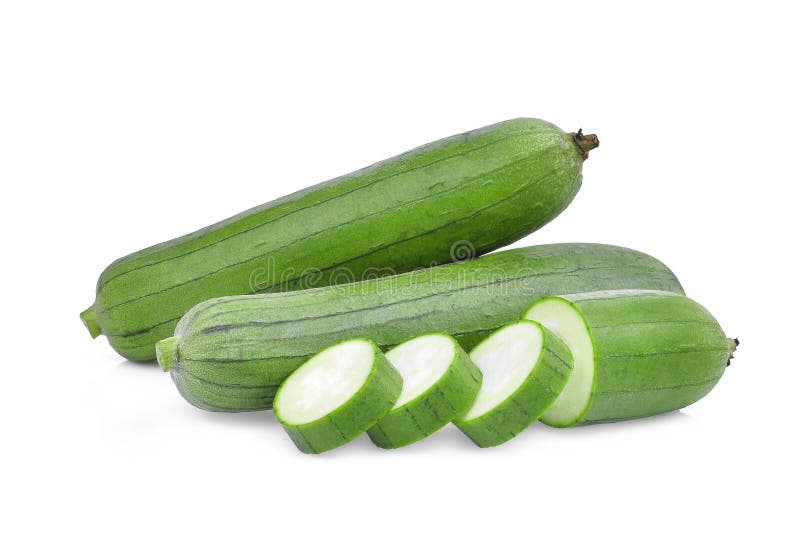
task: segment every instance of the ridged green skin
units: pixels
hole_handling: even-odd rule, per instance
[[[556,399],[566,383],[572,371],[573,359],[570,350],[556,337],[538,323],[531,321],[520,321],[511,324],[497,331],[494,335],[502,334],[504,330],[521,322],[535,324],[542,332],[543,344],[539,359],[524,382],[504,401],[481,416],[469,420],[457,419],[452,422],[477,445],[481,447],[497,446],[513,438],[537,420]]]
[[[717,384],[725,369],[733,348],[717,321],[704,307],[685,296],[652,292],[609,291],[545,298],[566,300],[581,314],[591,336],[594,349],[594,381],[590,399],[583,413],[567,426],[578,424],[610,422],[642,417],[676,410],[692,404],[707,394]],[[536,302],[523,316],[536,319]],[[545,417],[541,421],[551,425]]]
[[[181,316],[197,303],[219,296],[288,291],[404,272],[488,252],[519,239],[549,222],[569,204],[580,188],[582,163],[590,146],[581,149],[574,138],[550,123],[522,117],[437,141],[366,168],[279,199],[193,233],[123,257],[107,267],[98,280],[95,303],[81,315],[92,336],[104,334],[115,351],[132,360],[153,360],[155,342],[170,335]]]
[[[402,378],[386,359],[379,349],[370,341],[374,348],[374,365],[362,387],[346,402],[322,418],[305,424],[295,425],[286,422],[281,416],[280,411],[276,408],[275,415],[278,420],[297,447],[304,453],[317,454],[336,448],[351,441],[371,427],[382,417],[390,411],[400,395],[402,387]],[[276,399],[276,407],[281,393],[279,388]]]
[[[480,387],[482,377],[480,371],[454,339],[450,338],[453,344],[454,358],[449,368],[441,378],[428,389],[410,401],[392,410],[375,424],[368,432],[369,437],[377,446],[388,449],[397,448],[411,444],[432,434],[444,426],[470,406],[475,399]]]
[[[496,252],[471,261],[351,284],[276,294],[230,297],[211,300],[195,307],[179,322],[174,339],[162,341],[159,361],[164,370],[169,370],[184,398],[200,408],[221,411],[236,411],[270,409],[275,391],[282,381],[310,356],[346,337],[369,337],[384,349],[429,332],[444,332],[454,336],[467,351],[490,332],[518,318],[531,303],[541,296],[594,290],[636,287],[683,292],[678,280],[664,264],[641,252],[608,245],[586,244],[552,244]]]

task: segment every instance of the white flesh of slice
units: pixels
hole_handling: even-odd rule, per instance
[[[477,398],[472,406],[462,419],[467,421],[481,416],[498,406],[510,396],[522,385],[537,363],[543,347],[543,338],[540,330],[536,325],[522,322],[507,327],[493,334],[480,344],[470,353],[470,357],[483,374],[483,380]]]
[[[332,412],[345,403],[363,386],[373,366],[375,356],[373,347],[364,340],[351,340],[328,348],[313,357],[301,366],[286,380],[278,397],[275,408],[280,414],[281,418],[289,424],[298,425],[314,421]]]
[[[567,302],[560,299],[546,299],[534,305],[526,314],[525,319],[537,321],[553,333],[571,350],[574,361],[573,371],[566,385],[556,400],[540,419],[547,424],[557,426],[570,425],[583,414],[589,403],[594,379],[594,351],[590,335],[581,314]]]
[[[402,390],[400,396],[393,409],[398,408],[413,400],[433,386],[447,371],[450,367],[456,354],[454,349],[453,342],[449,337],[437,334],[431,334],[418,337],[401,344],[386,353],[386,357],[400,374],[403,380]]]

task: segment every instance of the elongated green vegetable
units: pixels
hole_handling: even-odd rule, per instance
[[[153,360],[155,342],[171,334],[181,316],[199,302],[219,296],[283,291],[359,280],[469,258],[508,244],[548,223],[570,203],[580,187],[582,162],[598,143],[596,136],[566,133],[545,121],[524,118],[507,121],[431,143],[369,167],[263,205],[193,233],[123,257],[107,267],[98,280],[95,303],[80,315],[93,338],[103,333],[116,351],[132,360]]]
[[[647,416],[682,408],[700,399],[710,391],[722,376],[736,343],[728,340],[716,320],[700,305],[684,296],[658,291],[629,290],[625,291],[605,291],[545,298],[535,302],[523,316],[528,319],[539,321],[558,336],[571,349],[575,362],[575,371],[557,401],[540,419],[547,424],[562,427],[583,423],[607,422]]]
[[[320,453],[340,446],[350,441],[374,425],[376,421],[389,412],[401,393],[402,379],[373,342],[362,338],[341,342],[324,350],[310,359],[290,375],[278,391],[275,400],[275,415],[297,447],[305,453]]]
[[[471,261],[352,284],[276,294],[219,298],[197,305],[180,322],[173,337],[158,343],[159,362],[164,370],[168,370],[184,397],[196,406],[212,410],[234,411],[270,409],[277,386],[312,354],[344,338],[369,337],[384,349],[429,332],[449,332],[467,351],[496,328],[515,320],[539,296],[594,290],[636,287],[682,292],[680,284],[665,265],[641,252],[607,245],[561,244],[537,246],[494,253]]]
[[[383,448],[398,448],[415,442],[435,432],[469,407],[475,399],[481,383],[481,373],[466,353],[451,336],[443,334],[427,334],[400,344],[386,354],[386,358],[400,373],[403,379],[402,393],[390,412],[367,432],[375,444]]]

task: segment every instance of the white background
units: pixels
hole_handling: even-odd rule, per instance
[[[638,532],[724,530],[796,531],[798,334],[796,314],[798,201],[797,15],[787,2],[724,2],[610,3],[401,2],[390,8],[383,3],[104,1],[43,2],[6,0],[0,8],[0,175],[3,207],[2,480],[4,532],[413,532]],[[438,138],[517,116],[541,117],[563,127],[597,133],[602,143],[585,164],[583,190],[562,217],[519,244],[570,241],[607,242],[645,250],[671,265],[692,297],[706,305],[742,347],[717,388],[702,401],[677,413],[634,422],[561,430],[536,425],[505,446],[481,451],[452,427],[408,449],[386,452],[363,439],[317,458],[298,453],[269,413],[207,414],[188,405],[157,366],[126,363],[101,339],[92,342],[77,317],[92,301],[96,277],[109,262],[126,253],[185,233],[260,203]]]

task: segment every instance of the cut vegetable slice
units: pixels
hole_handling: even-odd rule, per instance
[[[568,379],[572,370],[572,357],[568,348],[552,334],[536,322],[524,320],[506,326],[495,332],[478,345],[470,354],[472,360],[483,373],[483,381],[475,402],[464,415],[453,421],[478,446],[485,447],[499,445],[514,437],[539,418],[558,396]]]
[[[402,379],[373,342],[365,339],[355,339],[342,342],[326,349],[311,358],[287,378],[276,394],[274,409],[276,417],[299,449],[306,453],[320,453],[340,446],[350,441],[374,425],[376,421],[390,411],[400,394],[402,386]]]
[[[403,380],[402,391],[392,410],[367,432],[376,445],[383,448],[396,448],[413,443],[435,432],[469,407],[475,399],[481,384],[481,373],[455,339],[447,334],[429,334],[414,338],[397,346],[386,354],[386,358],[399,372]]]
[[[678,409],[693,403],[710,391],[722,375],[735,344],[727,339],[716,320],[700,305],[688,298],[669,292],[646,290],[614,290],[544,298],[534,303],[525,314],[525,318],[538,321],[560,338],[570,349],[574,358],[575,371],[557,400],[540,419],[550,426],[565,427],[581,423],[606,422],[641,417]]]

